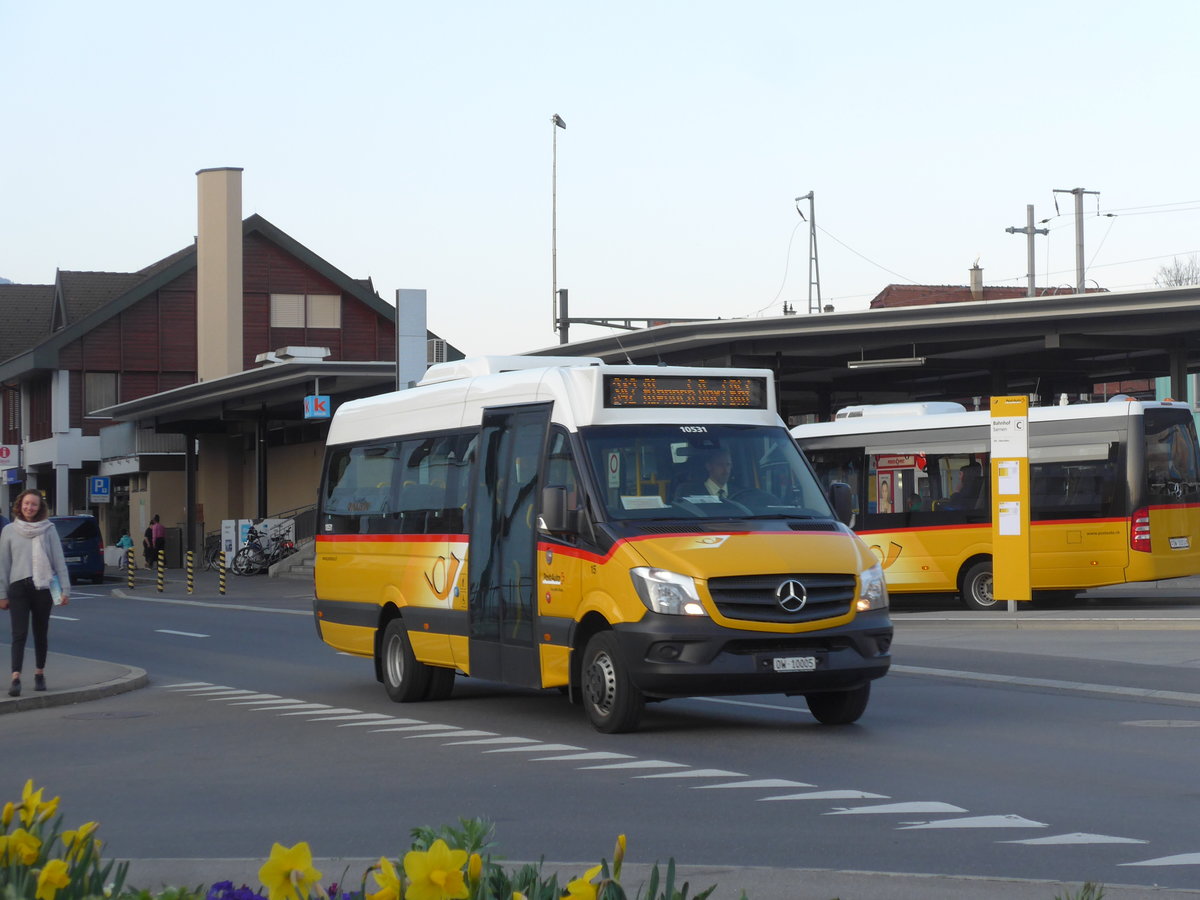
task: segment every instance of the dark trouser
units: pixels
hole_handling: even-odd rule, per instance
[[[53,601],[49,590],[35,588],[31,577],[10,584],[8,594],[12,636],[11,651],[12,666],[10,671],[19,673],[22,669],[29,626],[31,619],[34,639],[36,669],[41,670],[45,667],[48,649],[48,630]]]

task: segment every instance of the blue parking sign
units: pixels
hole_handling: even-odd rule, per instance
[[[105,476],[90,476],[88,480],[89,503],[108,503],[110,500],[111,488],[111,482],[109,477]]]

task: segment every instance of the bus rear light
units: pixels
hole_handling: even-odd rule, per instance
[[[1150,519],[1149,510],[1143,507],[1136,510],[1132,515],[1130,521],[1130,546],[1132,550],[1149,553],[1151,549]]]

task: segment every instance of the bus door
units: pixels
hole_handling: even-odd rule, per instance
[[[468,576],[468,640],[470,675],[523,686],[542,687],[536,633],[536,532],[539,469],[549,425],[550,403],[484,410],[469,513]]]

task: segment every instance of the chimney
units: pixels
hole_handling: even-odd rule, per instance
[[[243,371],[243,246],[241,212],[241,168],[226,167],[198,170],[197,307],[197,380],[206,381]]]
[[[982,269],[979,265],[979,260],[977,259],[969,271],[970,275],[970,291],[972,300],[982,300],[984,296]]]

